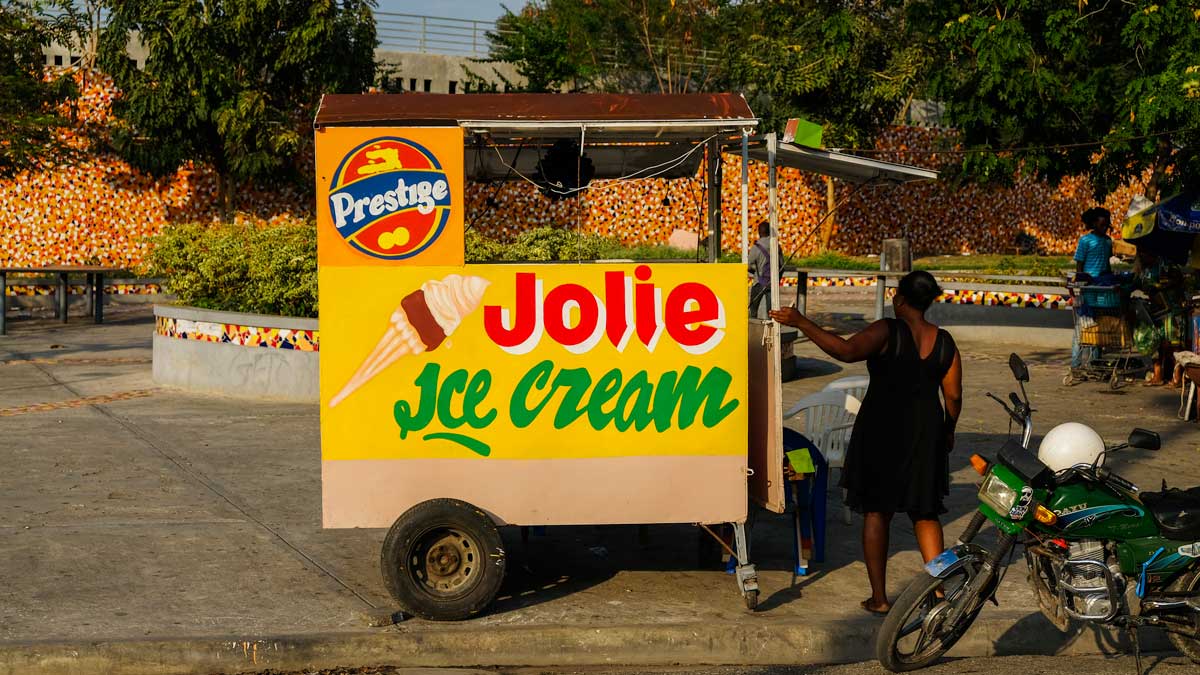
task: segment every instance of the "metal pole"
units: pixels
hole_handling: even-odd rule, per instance
[[[94,308],[94,273],[85,273],[85,299],[87,314],[93,314]]]
[[[771,309],[776,310],[780,309],[779,268],[781,262],[779,258],[778,203],[776,158],[777,150],[777,136],[774,131],[766,135],[766,142],[768,153],[768,190],[769,222],[772,239],[770,250]]]
[[[881,274],[876,278],[876,289],[875,316],[876,320],[880,320],[884,318],[884,312],[886,293],[887,277]]]
[[[707,179],[708,183],[708,211],[707,215],[708,229],[708,262],[716,262],[720,259],[721,247],[721,169],[720,147],[717,139],[712,139],[708,145]]]
[[[59,292],[58,305],[59,317],[62,322],[66,323],[68,319],[68,311],[69,307],[68,298],[69,289],[68,282],[68,274],[64,272],[59,272]]]
[[[98,272],[95,277],[94,321],[98,324],[103,323],[103,306],[105,297],[104,288],[104,272]]]
[[[748,158],[749,130],[743,129],[742,133],[741,156],[742,163],[741,170],[741,259],[743,266],[748,264],[749,231],[748,214],[748,191],[749,185]]]
[[[801,314],[807,314],[807,291],[808,275],[807,271],[801,270],[797,272],[797,290],[796,307]]]
[[[7,273],[4,271],[0,271],[0,335],[6,335],[7,293]]]

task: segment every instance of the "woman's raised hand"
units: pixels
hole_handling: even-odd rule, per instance
[[[782,324],[798,328],[799,322],[803,315],[795,307],[786,307],[778,310],[772,310],[768,313],[772,319]]]

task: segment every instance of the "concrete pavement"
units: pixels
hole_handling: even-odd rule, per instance
[[[18,322],[0,345],[0,407],[0,505],[0,672],[203,672],[377,664],[420,666],[511,666],[829,663],[869,659],[876,622],[856,607],[867,593],[856,528],[830,518],[828,562],[804,579],[790,573],[790,522],[784,517],[760,513],[753,531],[753,556],[762,571],[760,612],[746,613],[731,576],[698,567],[696,529],[686,526],[653,526],[643,541],[634,527],[553,528],[524,546],[509,532],[510,576],[492,613],[461,625],[410,621],[388,628],[369,628],[363,614],[392,606],[377,572],[382,530],[321,530],[317,406],[204,397],[156,388],[150,379],[151,320],[135,310],[104,326]],[[1133,387],[1111,395],[1101,385],[1060,386],[1064,352],[1028,353],[1039,432],[1072,418],[1089,422],[1111,441],[1140,425],[1162,431],[1165,449],[1157,454],[1135,453],[1113,459],[1120,473],[1149,488],[1165,475],[1175,484],[1200,484],[1196,428],[1175,419],[1177,393]],[[956,454],[947,530],[952,538],[973,511],[976,476],[965,464],[970,452],[993,452],[1004,439],[1006,420],[982,393],[1010,390],[1006,349],[963,343],[967,396]],[[1016,566],[1000,592],[1000,608],[988,607],[956,653],[1085,653],[1113,647],[1113,637],[1088,630],[1060,636],[1038,614]],[[862,367],[830,364],[806,346],[800,349],[805,378],[785,388],[792,401]],[[909,526],[897,519],[890,586],[896,594],[920,567]],[[859,315],[840,306],[825,319],[848,328],[861,324]],[[1147,631],[1144,645],[1163,646]]]
[[[647,668],[525,668],[492,670],[381,668],[310,670],[303,671],[303,675],[640,675],[786,675],[888,675],[886,671],[870,661],[850,664],[826,666],[754,666]],[[1068,664],[1063,657],[1024,656],[1020,657],[1005,657],[949,659],[920,672],[926,675],[939,675],[969,673],[980,675],[1010,675],[1017,672],[1026,675],[1057,675],[1061,673],[1085,672],[1094,675],[1135,675],[1135,661],[1132,656],[1118,657],[1073,657]],[[1143,667],[1153,675],[1182,675],[1195,672],[1196,665],[1180,656],[1150,655],[1143,658]],[[259,675],[302,675],[275,671],[265,671]]]

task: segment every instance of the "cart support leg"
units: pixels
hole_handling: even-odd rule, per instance
[[[749,550],[745,527],[745,523],[734,523],[735,546],[737,559],[736,576],[739,588],[746,602],[747,607],[752,610],[756,608],[759,592],[755,567],[749,560]]]

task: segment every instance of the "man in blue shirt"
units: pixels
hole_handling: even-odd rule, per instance
[[[1093,207],[1082,213],[1082,219],[1089,232],[1080,238],[1074,257],[1076,264],[1076,273],[1088,274],[1094,281],[1103,275],[1111,274],[1110,259],[1112,255],[1112,240],[1108,234],[1111,220],[1110,211],[1100,207]]]
[[[1097,282],[1102,276],[1111,275],[1112,240],[1108,235],[1111,217],[1109,211],[1100,207],[1093,207],[1082,213],[1082,219],[1089,232],[1080,238],[1074,257],[1076,265],[1077,280],[1082,275],[1088,275],[1087,282]],[[1100,349],[1093,347],[1082,348],[1079,342],[1079,330],[1077,325],[1073,341],[1071,362],[1072,368],[1079,368],[1100,357]]]

